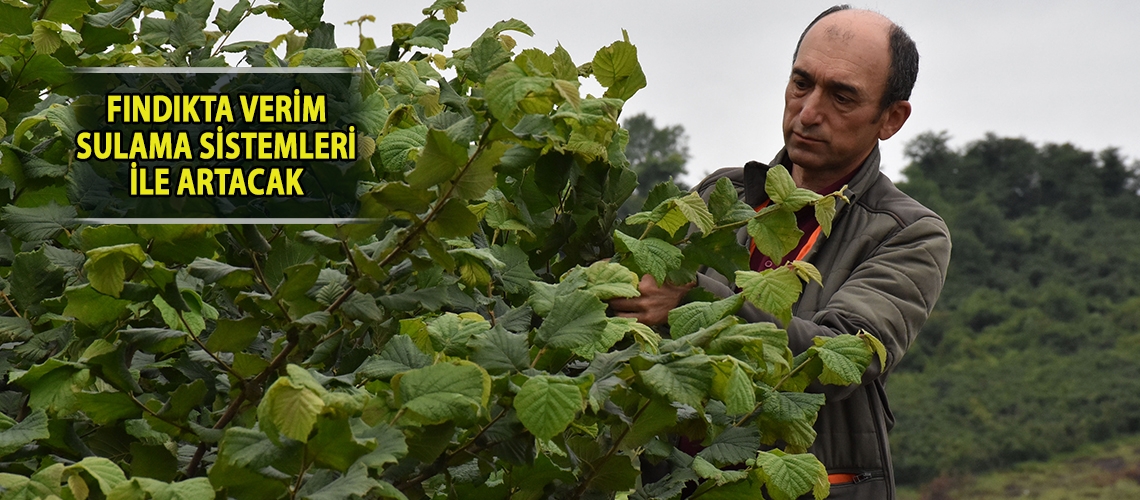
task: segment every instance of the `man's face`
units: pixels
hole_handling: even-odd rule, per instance
[[[838,171],[847,172],[861,164],[880,138],[890,137],[897,129],[886,131],[885,113],[880,110],[880,99],[885,88],[889,63],[888,41],[885,27],[859,12],[842,11],[828,16],[821,20],[807,33],[798,52],[786,90],[783,129],[786,148],[793,163],[809,172]]]

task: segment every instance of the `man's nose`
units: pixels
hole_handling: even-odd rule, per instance
[[[801,124],[806,127],[818,124],[822,121],[822,92],[817,89],[810,92],[804,99],[802,107],[799,116]]]

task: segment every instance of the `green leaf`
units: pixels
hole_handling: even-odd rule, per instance
[[[505,31],[516,31],[530,36],[534,36],[533,30],[524,22],[514,18],[496,22],[488,31],[494,35],[498,35]]]
[[[619,251],[630,253],[636,266],[643,272],[650,274],[657,280],[658,284],[663,284],[668,272],[679,267],[682,262],[683,255],[681,250],[665,241],[655,238],[647,238],[641,241],[615,230],[615,245]]]
[[[209,479],[202,477],[189,479],[172,483],[168,483],[144,477],[135,477],[130,482],[135,482],[155,500],[210,500],[215,498],[215,491]],[[117,488],[123,488],[127,483],[122,483]]]
[[[514,400],[514,404],[519,419],[527,429],[539,439],[548,440],[565,430],[574,419],[578,412],[584,409],[585,403],[580,388],[573,380],[563,376],[540,375],[529,379],[522,386]]]
[[[11,381],[29,390],[28,405],[34,409],[40,409],[59,414],[68,414],[77,408],[77,394],[90,383],[90,371],[77,364],[50,358],[43,363],[35,366],[19,376],[9,376]]]
[[[99,425],[109,425],[120,420],[140,417],[142,411],[126,393],[118,392],[102,392],[98,393],[79,393],[78,398],[79,406],[86,415]]]
[[[521,293],[531,290],[530,282],[540,280],[529,265],[529,257],[518,245],[494,245],[490,247],[491,254],[506,265],[500,272],[503,287],[509,293]]]
[[[684,261],[682,267],[705,265],[715,270],[725,277],[734,277],[737,270],[747,270],[749,266],[749,254],[748,249],[737,242],[735,233],[731,231],[715,231],[710,234],[695,234],[690,237],[690,241],[682,250]]]
[[[501,121],[507,126],[513,128],[523,114],[532,113],[547,114],[553,106],[553,97],[559,95],[554,87],[554,79],[547,76],[531,76],[516,63],[507,63],[497,67],[487,78],[484,90],[489,108],[494,117]],[[528,101],[537,105],[540,101],[544,105],[532,107],[526,104]],[[546,99],[532,100],[543,96]]]
[[[36,53],[40,54],[49,55],[55,52],[62,44],[60,33],[61,28],[58,22],[43,20],[38,20],[33,22],[33,28],[32,39]]]
[[[737,190],[728,178],[723,177],[718,180],[710,196],[708,207],[717,224],[724,225],[738,222],[749,219],[755,215],[754,209],[740,200]]]
[[[115,487],[127,481],[124,472],[113,462],[107,458],[97,457],[86,457],[80,461],[65,468],[63,474],[65,480],[72,475],[78,475],[81,470],[90,475],[95,481],[100,491],[106,495],[110,493]]]
[[[477,365],[467,362],[457,362],[456,364],[442,363],[398,374],[392,380],[392,386],[396,396],[397,403],[405,409],[414,413],[425,423],[433,424],[453,420],[470,422],[482,408],[486,406],[489,396],[491,383],[489,375]]]
[[[740,363],[733,361],[729,360],[715,363],[716,373],[712,381],[711,394],[725,403],[727,414],[732,415],[744,415],[751,412],[756,406],[755,388],[749,374],[742,368]]]
[[[433,234],[442,238],[453,237],[466,237],[478,230],[479,225],[478,220],[468,207],[468,202],[458,198],[451,198],[443,207],[429,224],[429,229]]]
[[[46,20],[53,21],[63,24],[67,24],[76,20],[84,14],[90,11],[90,6],[86,0],[53,0],[46,5],[41,17]]]
[[[34,334],[31,323],[26,319],[22,317],[16,317],[4,316],[0,318],[0,343],[17,342],[22,342],[31,338]]]
[[[476,313],[464,313],[459,315],[452,313],[446,313],[427,323],[427,329],[436,351],[455,356],[465,354],[468,342],[474,337],[487,331],[491,328],[490,323]]]
[[[884,344],[876,337],[868,332],[864,331],[860,331],[857,336],[863,339],[874,354],[879,355],[880,365],[880,370],[885,371],[887,366],[888,354]]]
[[[714,438],[709,446],[699,451],[698,456],[707,460],[721,467],[732,464],[742,463],[749,459],[754,458],[760,446],[760,431],[754,427],[735,427],[729,426]]]
[[[87,260],[84,266],[88,279],[92,287],[102,293],[118,298],[124,286],[125,271],[123,262],[126,258],[136,263],[144,263],[148,258],[141,246],[135,242],[107,247],[101,247],[92,249],[87,252]]]
[[[793,500],[811,491],[816,500],[821,500],[829,495],[830,491],[826,468],[813,454],[799,454],[787,455],[777,450],[771,452],[760,451],[755,461],[754,475],[764,483],[773,500]]]
[[[857,336],[844,334],[825,339],[817,337],[813,340],[817,346],[812,348],[818,355],[823,364],[823,370],[819,377],[821,383],[836,385],[847,385],[859,383],[864,372],[872,359],[873,352],[867,342]]]
[[[628,41],[628,34],[623,30],[624,40],[615,42],[609,46],[602,48],[596,53],[592,62],[593,73],[601,85],[607,88],[604,97],[609,97],[627,100],[639,90],[646,86],[646,77],[637,59],[637,48]]]
[[[346,471],[360,458],[373,450],[375,444],[366,440],[362,441],[355,437],[350,427],[349,421],[344,418],[319,418],[316,426],[317,431],[306,447],[307,461],[342,472]]]
[[[228,352],[238,352],[244,350],[257,336],[263,324],[262,320],[251,317],[246,317],[239,320],[225,319],[218,319],[216,327],[206,343],[206,347],[213,352],[223,351]]]
[[[802,231],[798,228],[795,213],[782,210],[765,210],[748,222],[747,230],[756,245],[757,250],[777,263],[781,262],[786,255],[797,247],[803,235]]]
[[[318,393],[310,385],[296,379],[291,375],[278,378],[266,392],[258,407],[258,418],[264,431],[275,442],[278,438],[278,432],[286,437],[297,441],[306,442],[318,416],[326,405]]]
[[[710,233],[715,225],[714,218],[705,203],[696,192],[692,192],[685,196],[674,200],[675,206],[683,213],[687,220],[696,225],[702,232],[706,234]]]
[[[502,47],[496,35],[489,30],[472,43],[470,54],[463,64],[463,70],[468,78],[476,82],[484,82],[492,71],[510,61],[510,54]]]
[[[417,160],[415,168],[406,175],[407,182],[414,189],[425,189],[439,184],[451,179],[461,167],[468,163],[468,145],[455,143],[444,131],[430,129],[426,135],[426,140],[423,150]]]
[[[762,443],[772,445],[781,440],[788,444],[788,449],[804,451],[815,441],[816,433],[813,427],[819,408],[825,403],[825,396],[821,394],[794,392],[783,392],[768,390],[761,401],[762,409],[759,424],[762,431]]]
[[[469,344],[473,351],[470,359],[490,373],[495,375],[526,370],[530,365],[530,359],[525,335],[515,334],[506,331],[500,324],[482,334],[475,337]]]
[[[357,437],[364,439],[374,439],[378,445],[370,453],[360,458],[359,462],[369,467],[378,469],[390,463],[395,463],[409,452],[404,434],[399,430],[391,427],[386,424],[382,423],[367,429],[360,429],[355,424]]]
[[[781,165],[770,167],[766,174],[766,178],[765,191],[773,202],[779,204],[783,203],[788,198],[792,196],[796,189],[795,183],[787,169]]]
[[[710,359],[702,354],[695,354],[681,357],[668,362],[656,364],[650,368],[639,373],[641,379],[654,393],[695,408],[703,408],[702,403],[710,389],[713,377],[713,372]]]
[[[219,8],[216,16],[214,22],[218,27],[221,32],[226,33],[233,31],[242,19],[243,16],[250,7],[250,0],[240,0],[229,10]]]
[[[403,335],[398,335],[390,339],[382,352],[378,355],[368,358],[355,372],[358,380],[363,379],[388,379],[399,373],[425,367],[431,364],[432,359],[417,348],[410,337]]]
[[[804,261],[792,261],[791,264],[797,275],[800,279],[806,283],[813,281],[818,282],[822,287],[822,276],[819,270],[812,264]]]
[[[33,411],[23,420],[0,432],[0,458],[22,448],[26,444],[42,439],[46,439],[50,437],[48,429],[48,417],[43,410],[38,409]]]
[[[171,352],[185,344],[187,340],[187,332],[162,328],[133,328],[119,331],[119,337],[134,347],[144,352],[162,354]]]
[[[60,232],[74,226],[77,212],[74,206],[59,206],[53,201],[47,205],[28,208],[17,207],[12,205],[5,206],[0,217],[5,222],[7,231],[10,235],[25,241],[38,241],[52,239]]]
[[[796,188],[792,193],[781,201],[781,206],[783,210],[797,212],[804,207],[821,199],[820,195],[809,190],[801,188]]]
[[[379,141],[376,147],[376,151],[380,156],[381,162],[387,171],[403,171],[410,160],[412,152],[417,152],[426,145],[428,128],[422,125],[418,125],[408,128],[391,130]]]
[[[73,317],[82,323],[93,327],[102,326],[114,321],[124,314],[131,302],[119,299],[100,293],[89,285],[67,289],[64,293],[68,303],[62,314]]]
[[[348,470],[344,475],[331,482],[310,495],[303,497],[312,500],[339,500],[357,497],[366,498],[371,491],[382,486],[379,481],[370,477],[366,466],[358,465]],[[389,485],[388,490],[395,491],[400,495],[396,498],[406,498]]]
[[[585,290],[593,294],[599,299],[605,301],[619,297],[626,298],[639,296],[639,276],[624,266],[608,261],[597,261],[584,270],[587,283]]]
[[[608,351],[630,331],[631,331],[636,320],[632,318],[609,317],[605,327],[600,334],[597,335],[591,343],[572,349],[572,351],[580,357],[586,360],[592,360],[596,354]]]
[[[252,268],[237,267],[215,260],[198,257],[187,267],[190,274],[209,283],[216,283],[227,288],[248,288],[254,284],[255,280],[254,272]]]
[[[713,302],[692,302],[672,309],[668,314],[671,335],[675,338],[684,336],[710,326],[730,314],[734,314],[743,303],[744,297],[739,293],[728,298]]]
[[[581,290],[576,290],[558,299],[558,307],[553,308],[535,334],[534,341],[536,345],[558,348],[575,349],[590,344],[605,331],[607,326],[606,305],[591,293]]]
[[[482,198],[490,188],[494,186],[496,181],[494,167],[498,165],[502,156],[513,145],[505,142],[496,141],[486,148],[472,161],[470,165],[455,182],[456,193],[460,198],[471,199]]]
[[[832,225],[836,212],[836,197],[830,196],[825,196],[816,202],[814,206],[815,212],[815,216],[825,236],[830,236]]]
[[[792,268],[785,266],[760,272],[748,271],[736,271],[736,284],[740,286],[745,297],[760,309],[773,315],[786,325],[790,321],[792,316],[791,309],[802,291],[802,283]]]
[[[290,24],[295,29],[301,31],[311,30],[317,28],[321,23],[321,19],[324,14],[324,0],[277,0],[280,13]]]

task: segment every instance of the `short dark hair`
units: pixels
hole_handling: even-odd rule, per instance
[[[892,21],[889,31],[889,39],[890,63],[887,78],[887,83],[883,94],[880,99],[880,108],[885,109],[894,102],[909,100],[912,91],[917,78],[919,57],[915,43],[905,31]],[[831,7],[819,14],[804,30],[797,43],[793,58],[794,63],[803,40],[810,29],[823,18],[833,13],[851,9],[851,5],[844,4]]]

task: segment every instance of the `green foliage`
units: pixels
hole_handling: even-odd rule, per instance
[[[1037,146],[1020,139],[987,136],[959,150],[949,149],[945,134],[928,134],[911,142],[907,182],[899,186],[944,216],[954,239],[954,253],[943,292],[934,311],[888,386],[898,424],[891,435],[899,481],[916,484],[941,475],[1005,468],[1023,461],[1045,459],[1087,443],[1140,432],[1138,372],[1134,361],[1140,324],[1136,322],[1140,278],[1140,197],[1136,193],[1138,165],[1129,166],[1113,148],[1094,154],[1066,144]]]
[[[872,342],[841,335],[793,358],[785,331],[772,324],[747,324],[733,314],[748,300],[785,320],[804,280],[821,280],[817,270],[799,261],[777,269],[780,280],[745,276],[742,294],[711,304],[691,303],[671,313],[673,340],[632,319],[609,316],[606,301],[637,296],[641,276],[686,283],[705,262],[730,277],[747,266],[747,252],[734,243],[735,230],[765,226],[727,183],[718,185],[708,203],[667,183],[648,192],[642,211],[620,224],[616,212],[638,185],[625,151],[630,135],[617,124],[624,101],[646,84],[634,47],[625,36],[579,67],[563,48],[517,50],[509,32],[533,34],[521,20],[499,22],[466,47],[443,53],[464,2],[438,0],[419,24],[394,24],[390,46],[362,36],[359,49],[336,49],[322,0],[241,1],[210,18],[212,1],[125,0],[117,4],[56,0],[37,7],[0,3],[1,129],[13,132],[0,143],[0,290],[5,308],[0,320],[0,495],[4,498],[268,498],[579,497],[669,490],[674,498],[689,481],[715,496],[743,487],[791,497],[826,485],[825,470],[813,456],[758,451],[761,442],[786,441],[790,452],[804,452],[823,396],[802,393],[809,380],[847,384],[857,380],[872,357]],[[222,53],[240,53],[250,66],[350,66],[362,69],[350,93],[350,111],[337,118],[358,124],[361,159],[340,177],[322,178],[354,187],[360,212],[373,222],[353,225],[86,225],[77,219],[90,211],[79,189],[101,165],[72,161],[72,135],[86,123],[67,99],[79,95],[66,66],[225,66]],[[710,445],[660,484],[637,486],[641,464],[675,454],[670,436],[679,434]],[[283,18],[293,30],[271,41],[226,41],[250,16]],[[771,210],[787,211],[833,197],[804,197],[794,188],[778,197]],[[607,90],[601,98],[579,95],[580,77],[593,73]]]

